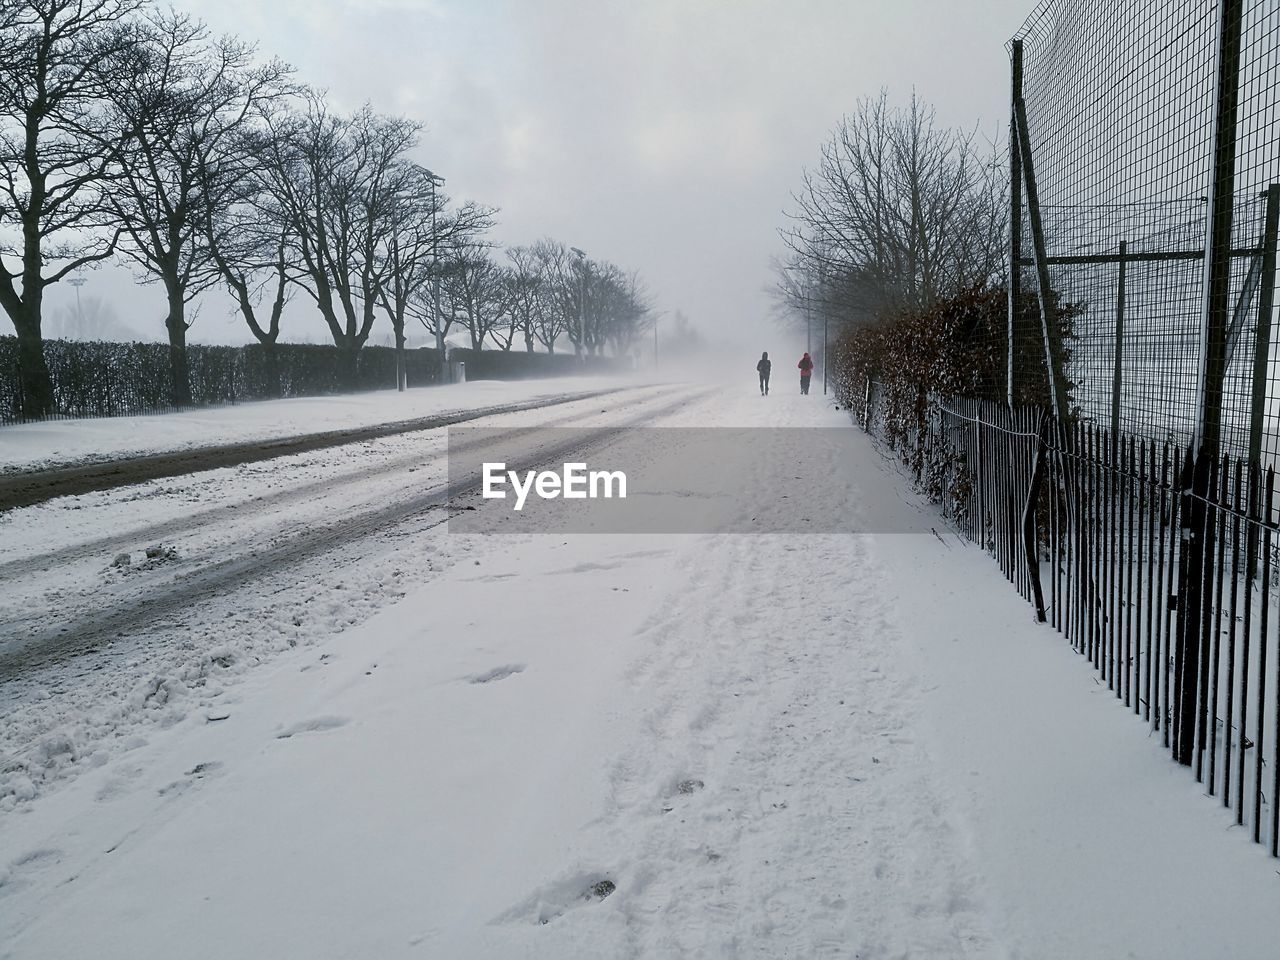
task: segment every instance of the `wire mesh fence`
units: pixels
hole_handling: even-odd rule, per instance
[[[979,327],[985,345],[1005,352],[1002,398],[980,389],[963,396],[909,382],[887,367],[842,394],[868,429],[885,439],[966,535],[991,553],[1010,582],[1092,665],[1102,682],[1273,856],[1280,854],[1280,497],[1275,476],[1280,456],[1280,366],[1276,330],[1277,233],[1280,228],[1280,5],[1271,0],[1049,0],[1038,7],[1009,45],[1012,81],[1010,137],[1010,241],[1006,328]]]
[[[1275,96],[1280,73],[1280,7],[1269,0],[1143,0],[1119,5],[1095,0],[1051,0],[1038,8],[1010,43],[1013,74],[1011,133],[1011,289],[1047,298],[1050,316],[1011,310],[1011,341],[1043,339],[1056,303],[1072,314],[1071,336],[1053,361],[1061,362],[1065,396],[1060,411],[1123,432],[1270,460],[1280,457],[1274,324],[1275,255],[1280,157]]]

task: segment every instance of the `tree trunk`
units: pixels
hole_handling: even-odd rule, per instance
[[[185,319],[185,305],[180,294],[169,297],[169,314],[165,322],[168,333],[171,383],[170,388],[170,401],[173,406],[180,408],[189,407],[192,403],[186,340],[187,326]]]
[[[29,319],[15,325],[19,349],[20,413],[24,419],[39,419],[54,412],[54,394],[53,385],[43,351],[43,341],[38,320],[34,322]]]
[[[266,388],[271,398],[280,399],[283,395],[283,391],[278,353],[275,339],[260,341],[264,352],[264,362],[266,382]]]
[[[407,386],[407,359],[405,349],[406,339],[404,335],[404,324],[402,319],[398,324],[393,321],[393,327],[395,339],[395,351],[397,386],[398,391],[403,392]]]
[[[358,360],[359,348],[352,340],[338,346],[339,352],[339,376],[340,382],[347,390],[354,391],[357,387]]]

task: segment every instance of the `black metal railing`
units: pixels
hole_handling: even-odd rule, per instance
[[[1191,457],[1182,445],[1107,431],[1089,422],[1062,423],[1040,408],[1011,409],[998,402],[968,398],[933,398],[925,429],[898,442],[915,449],[897,451],[907,463],[926,465],[915,473],[961,532],[991,554],[1008,580],[1096,671],[1098,679],[1122,706],[1149,727],[1174,760],[1187,764],[1194,778],[1275,856],[1280,854],[1280,578],[1280,504],[1273,471],[1228,455]],[[882,387],[871,383],[862,422],[872,433],[882,433],[876,410]],[[1200,529],[1207,542],[1195,544],[1188,539]]]

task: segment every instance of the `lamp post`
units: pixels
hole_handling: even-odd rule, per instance
[[[587,284],[587,261],[584,251],[576,247],[570,247],[571,251],[577,256],[582,271],[580,301],[578,315],[578,336],[575,345],[576,352],[581,362],[586,363],[585,345],[584,341],[585,333],[585,315]]]
[[[445,182],[445,178],[438,176],[424,166],[415,165],[416,169],[427,178],[431,186],[430,200],[431,208],[432,266],[432,320],[436,335],[437,350],[440,355],[440,365],[441,383],[448,382],[449,372],[446,347],[440,319],[440,285],[439,252],[437,221],[437,187]]]
[[[823,396],[827,395],[828,386],[827,388],[828,376],[827,378],[829,344],[828,343],[828,313],[824,304],[823,316]]]
[[[810,285],[806,283],[804,295],[806,327],[806,352],[812,354],[812,319],[811,315],[812,311],[812,297]]]

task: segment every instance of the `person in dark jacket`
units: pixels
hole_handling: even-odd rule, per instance
[[[801,394],[806,396],[809,391],[810,380],[814,365],[809,353],[805,352],[802,358],[799,362]]]
[[[763,396],[768,394],[771,365],[767,352],[763,352],[760,360],[757,365],[757,370],[759,375],[760,389],[761,395]]]

